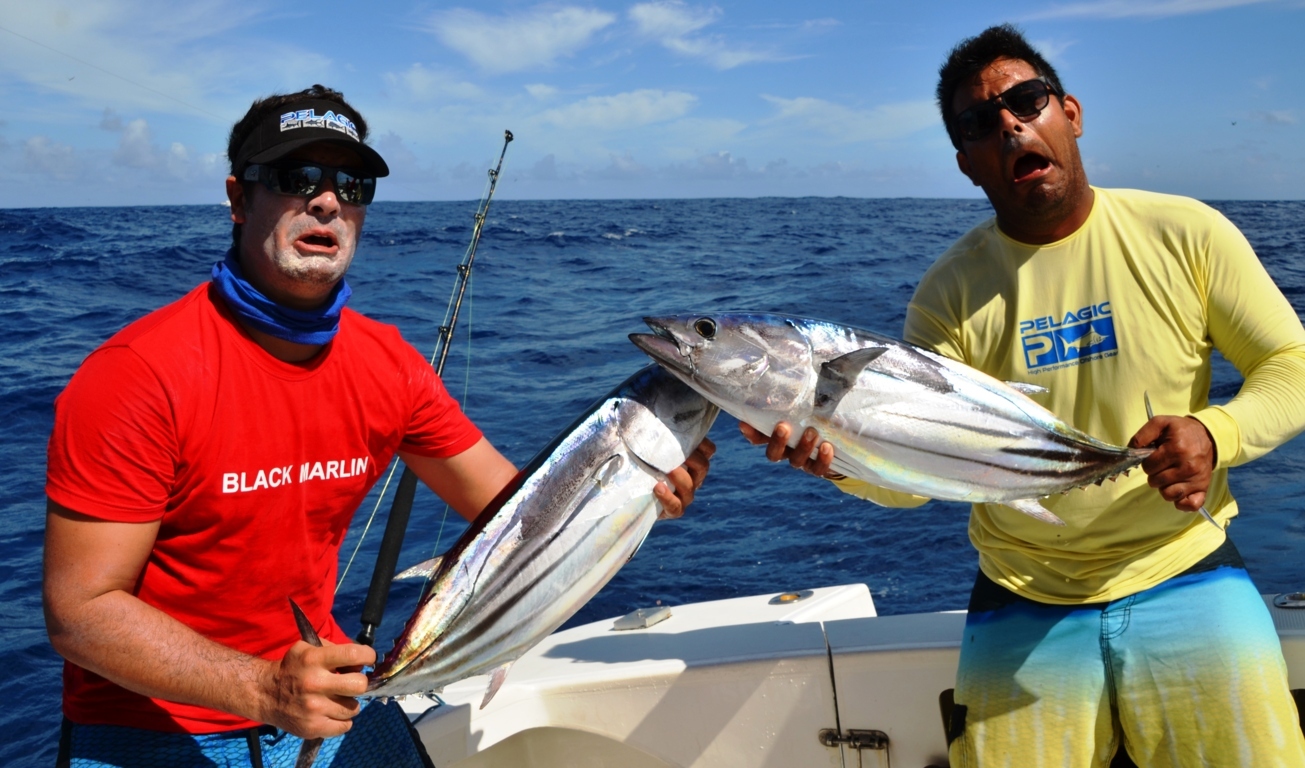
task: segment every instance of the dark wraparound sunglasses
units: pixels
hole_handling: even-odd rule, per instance
[[[1038,116],[1047,106],[1053,93],[1059,98],[1061,93],[1043,78],[1040,77],[1019,83],[1000,94],[965,110],[956,116],[957,128],[962,138],[969,141],[978,141],[989,135],[1000,123],[1000,111],[1004,108],[1023,121]]]
[[[359,176],[356,171],[329,166],[304,163],[270,165],[252,164],[246,168],[243,175],[245,181],[258,181],[268,189],[279,194],[311,198],[319,194],[324,186],[324,180],[329,178],[333,183],[337,197],[343,202],[356,205],[367,205],[373,200],[376,186],[376,178],[372,176]]]

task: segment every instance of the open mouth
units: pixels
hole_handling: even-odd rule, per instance
[[[689,352],[676,336],[664,325],[655,319],[645,317],[644,321],[653,332],[649,334],[629,334],[630,340],[648,355],[668,369],[691,375],[694,369],[693,360]]]
[[[315,245],[319,248],[334,248],[335,241],[334,237],[329,237],[325,235],[309,235],[306,237],[300,237],[299,242],[311,245]]]
[[[1012,174],[1014,182],[1018,183],[1036,178],[1050,169],[1051,163],[1048,159],[1038,153],[1029,153],[1021,156],[1015,160]]]
[[[333,249],[338,245],[333,235],[325,233],[308,233],[298,239],[297,243],[306,246],[311,250],[328,250]]]

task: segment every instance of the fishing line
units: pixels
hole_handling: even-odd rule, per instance
[[[472,352],[472,337],[474,310],[474,281],[469,284],[469,292],[468,307],[466,363],[464,367],[464,384],[461,401],[464,405],[465,411],[469,393],[471,356]],[[442,535],[450,508],[446,502],[436,540],[431,552],[432,558],[441,551]],[[434,571],[428,578],[428,582],[434,575]]]
[[[226,120],[224,118],[197,106],[184,101],[178,98],[144,85],[48,45],[7,28],[0,25],[0,30],[73,60],[147,91],[162,97],[176,102],[196,111],[219,120]]]
[[[373,508],[337,582],[334,593],[338,594],[368,534],[398,468],[402,463],[397,456],[392,462]],[[502,164],[501,155],[498,169],[491,169],[475,215],[478,223],[473,230],[473,239],[458,266],[460,277],[463,265],[473,258],[480,231],[480,222],[488,209],[488,198],[492,196],[496,180]],[[437,366],[442,346],[446,346],[445,332],[452,336],[451,322],[461,283],[461,278],[454,283],[440,327],[440,334],[429,362],[440,373],[442,366],[442,359]],[[469,391],[472,329],[474,302],[474,289],[471,277],[471,271],[468,267],[465,284],[471,291],[468,299],[467,340],[467,350],[463,393],[461,402],[465,403]],[[446,503],[433,555],[438,552],[439,543],[450,508]],[[511,132],[506,132],[504,148],[505,153],[507,143],[511,141]]]
[[[409,467],[405,467],[396,490],[362,612],[361,629],[355,639],[359,644],[374,645],[376,627],[380,624],[388,597],[390,585],[394,577],[416,490],[417,478]],[[489,170],[487,189],[477,208],[472,236],[462,259],[457,266],[458,276],[439,330],[439,337],[431,361],[437,377],[441,377],[450,350],[456,324],[469,283],[477,249],[508,146],[513,139],[512,131],[504,131],[504,142],[496,167]],[[398,466],[397,460],[391,469],[391,477]],[[364,535],[371,525],[370,518],[364,529]],[[342,577],[336,587],[337,593],[343,581]],[[362,546],[361,536],[355,550]]]

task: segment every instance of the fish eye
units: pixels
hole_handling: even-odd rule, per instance
[[[694,330],[705,339],[710,340],[714,338],[717,328],[715,321],[710,318],[703,317],[695,321],[693,325]]]

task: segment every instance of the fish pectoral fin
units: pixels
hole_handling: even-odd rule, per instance
[[[887,347],[871,347],[854,351],[828,361],[820,366],[814,402],[815,410],[831,411],[836,407],[843,397],[855,384],[862,370],[887,351]]]
[[[494,669],[490,674],[490,681],[485,695],[481,703],[479,708],[483,710],[496,694],[504,682],[512,663],[509,662]]]
[[[622,441],[631,456],[639,462],[663,474],[668,474],[683,464],[687,458],[687,452],[674,437],[668,428],[659,423],[649,429],[634,430],[621,436]]]
[[[1047,393],[1050,391],[1045,387],[1027,382],[1005,381],[1006,385],[1026,395],[1038,395]]]
[[[428,579],[438,570],[443,560],[443,556],[441,555],[419,563],[406,569],[394,576],[394,581],[398,581],[422,579]]]
[[[1002,504],[1039,520],[1053,525],[1064,526],[1064,521],[1041,505],[1035,498],[1000,502]]]

